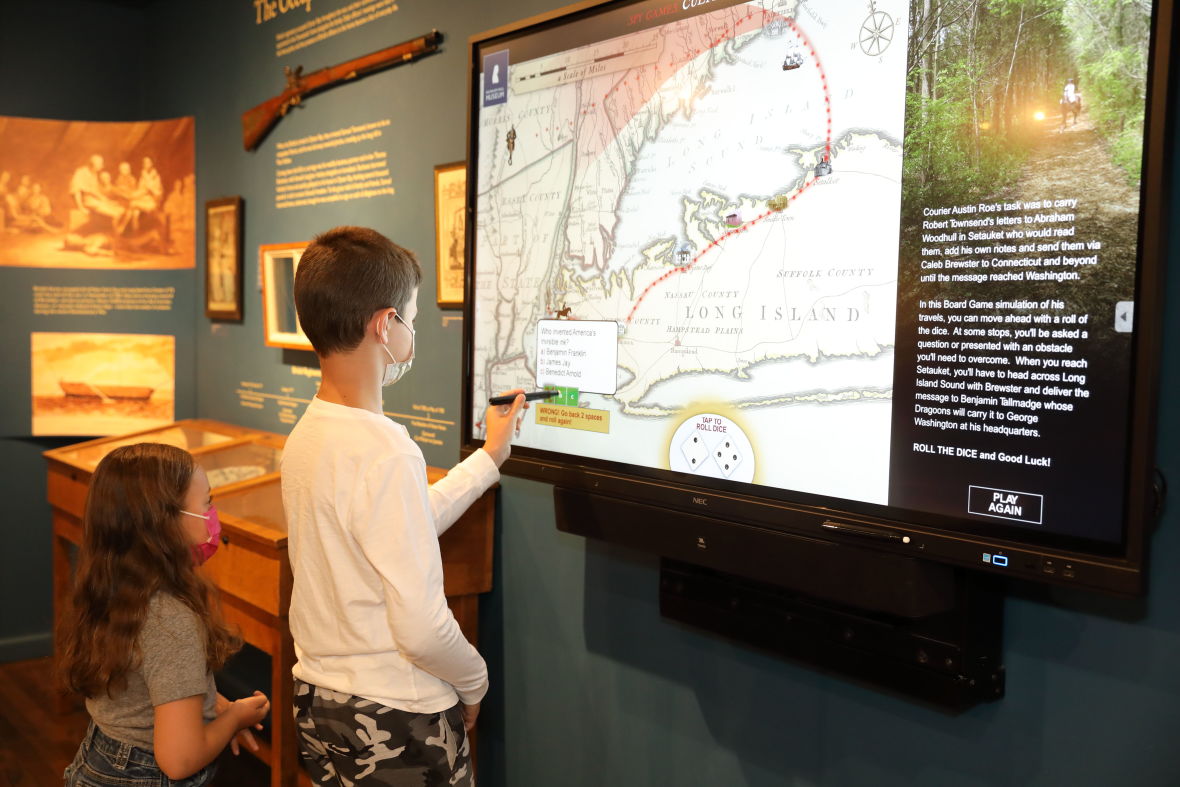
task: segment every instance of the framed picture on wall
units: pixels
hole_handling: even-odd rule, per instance
[[[262,275],[262,292],[265,342],[267,346],[289,349],[312,350],[312,346],[298,322],[293,295],[295,275],[301,256],[308,242],[260,245],[260,268]]]
[[[206,252],[205,299],[205,314],[211,319],[240,321],[242,317],[242,197],[235,196],[208,201],[205,206]]]
[[[464,292],[466,162],[455,162],[434,167],[435,187],[437,293],[437,305],[441,308],[462,308]]]

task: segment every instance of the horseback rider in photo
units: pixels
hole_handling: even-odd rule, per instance
[[[1063,90],[1063,94],[1060,100],[1061,110],[1061,123],[1063,130],[1067,123],[1067,118],[1072,114],[1073,122],[1076,126],[1081,109],[1082,103],[1082,96],[1074,78],[1069,78]]]

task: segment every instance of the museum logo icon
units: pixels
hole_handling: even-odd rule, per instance
[[[508,58],[509,50],[501,50],[484,56],[483,67],[483,106],[487,107],[505,103],[507,102]]]

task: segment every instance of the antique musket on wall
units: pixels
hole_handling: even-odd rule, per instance
[[[346,62],[303,75],[301,65],[293,71],[288,67],[284,67],[288,87],[281,93],[242,114],[244,148],[248,151],[255,149],[265,136],[292,107],[299,105],[306,96],[379,70],[408,62],[437,51],[443,35],[435,29],[427,34]]]

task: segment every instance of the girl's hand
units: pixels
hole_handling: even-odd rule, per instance
[[[251,751],[257,752],[259,748],[257,741],[249,729],[242,729],[237,732],[230,742],[230,749],[234,755],[240,755],[240,746],[244,746]],[[255,728],[261,730],[262,724],[255,724]]]
[[[248,727],[238,731],[230,741],[230,747],[233,755],[239,755],[243,746],[251,751],[258,752],[259,745]],[[235,704],[219,693],[216,696],[216,712],[219,716],[232,708]],[[262,724],[256,723],[252,727],[257,730],[262,730]],[[261,694],[256,691],[256,695]]]
[[[260,723],[266,716],[270,709],[270,703],[266,696],[261,691],[255,691],[252,696],[235,701],[229,711],[234,714],[238,729],[245,729],[251,727],[261,729]]]

